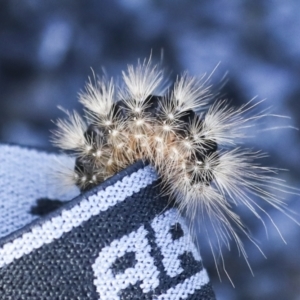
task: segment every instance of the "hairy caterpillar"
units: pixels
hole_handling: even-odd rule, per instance
[[[94,83],[89,82],[78,100],[85,106],[85,120],[76,113],[68,113],[68,120],[57,120],[58,129],[54,131],[53,142],[61,149],[67,151],[76,157],[75,169],[66,169],[64,173],[69,182],[74,183],[82,190],[86,190],[98,184],[139,159],[149,160],[156,169],[162,180],[163,189],[176,203],[180,210],[186,212],[193,218],[200,216],[208,216],[213,231],[217,238],[218,246],[222,257],[221,246],[223,242],[229,249],[229,243],[232,238],[248,263],[247,256],[236,229],[244,233],[252,240],[240,218],[233,210],[233,206],[244,205],[264,224],[261,213],[271,218],[261,205],[251,197],[259,198],[281,211],[296,222],[289,214],[284,199],[284,194],[297,192],[275,176],[278,170],[260,165],[257,161],[265,155],[261,152],[243,148],[242,142],[246,135],[246,130],[258,120],[266,116],[265,112],[247,117],[249,113],[259,104],[252,101],[238,108],[231,107],[225,100],[217,99],[214,103],[210,103],[212,97],[210,89],[204,77],[199,80],[186,74],[178,77],[172,89],[166,89],[163,74],[158,65],[153,65],[150,59],[138,63],[136,67],[130,65],[127,71],[122,73],[124,86],[117,87],[112,80],[100,79]]]

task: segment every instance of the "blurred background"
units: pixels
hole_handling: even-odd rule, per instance
[[[163,55],[163,64],[171,80],[187,69],[191,75],[200,76],[204,73],[210,74],[219,62],[221,62],[211,79],[218,86],[225,73],[228,79],[221,92],[235,104],[242,104],[257,96],[257,101],[267,98],[260,108],[272,107],[272,112],[290,116],[288,121],[278,118],[266,119],[266,127],[289,126],[300,127],[300,2],[296,0],[281,1],[277,0],[263,1],[253,0],[211,1],[175,0],[127,0],[93,1],[1,0],[0,5],[0,141],[51,149],[49,141],[50,131],[55,126],[51,121],[64,115],[56,106],[62,106],[67,109],[82,110],[77,100],[78,93],[92,74],[91,67],[98,75],[104,70],[110,76],[119,76],[128,63],[135,64],[138,58],[143,59],[149,57],[151,50],[154,61],[159,61]],[[266,255],[266,260],[253,245],[245,239],[245,245],[254,274],[253,277],[245,262],[234,248],[224,253],[226,267],[234,283],[235,289],[222,271],[220,282],[208,245],[204,239],[200,241],[201,252],[205,265],[208,269],[218,300],[253,299],[275,299],[286,300],[300,299],[300,228],[281,213],[265,207],[281,231],[288,245],[283,243],[270,221],[266,221],[269,230],[267,238],[262,224],[246,211],[240,211],[250,231]],[[295,187],[300,187],[300,132],[289,128],[266,132],[256,131],[256,138],[249,141],[249,146],[266,151],[271,155],[266,160],[266,164],[291,170],[282,174],[282,178]],[[289,196],[290,208],[296,211],[300,209],[299,196]]]

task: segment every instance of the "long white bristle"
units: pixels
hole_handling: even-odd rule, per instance
[[[73,114],[68,113],[68,120],[63,120],[61,119],[57,120],[56,124],[58,128],[53,132],[53,138],[52,140],[55,145],[64,150],[80,150],[85,147],[86,143],[84,136],[84,133],[86,129],[86,124],[77,112],[73,112]]]
[[[124,100],[127,105],[132,113],[141,113],[142,110],[146,108],[144,103],[148,96],[155,94],[156,95],[160,95],[164,91],[163,82],[163,73],[161,69],[157,65],[153,65],[151,59],[147,60],[145,59],[142,63],[138,62],[137,66],[129,65],[127,72],[122,72],[123,78],[125,85],[125,89],[120,89],[119,93],[119,97]]]
[[[86,108],[88,113],[93,117],[105,117],[109,116],[114,102],[115,96],[115,89],[114,84],[112,79],[109,81],[103,78],[101,81],[100,79],[93,84],[91,79],[87,84],[84,92],[81,92],[79,96],[79,100]]]
[[[211,91],[209,86],[205,86],[204,81],[203,83],[203,78],[199,79],[192,77],[185,73],[181,77],[177,77],[174,87],[172,95],[172,100],[176,105],[177,109],[182,112],[189,110],[193,110],[196,112],[200,111],[207,105],[208,101],[207,101]]]

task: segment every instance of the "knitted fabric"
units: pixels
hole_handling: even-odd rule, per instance
[[[177,210],[168,205],[168,199],[162,196],[155,171],[151,167],[138,162],[91,190],[81,194],[59,208],[43,217],[37,218],[30,215],[30,208],[40,197],[58,199],[57,187],[51,186],[47,178],[47,170],[56,154],[49,154],[15,146],[1,146],[0,185],[1,230],[0,249],[0,299],[99,299],[103,300],[148,299],[170,300],[189,299],[215,299],[206,271],[203,267],[198,250],[193,243],[184,220],[179,216]],[[63,200],[68,200],[68,195],[64,195]]]
[[[49,175],[58,157],[62,161],[67,158],[61,155],[45,153],[44,152],[17,146],[5,145],[0,145],[0,237],[4,236],[22,227],[37,217],[30,213],[31,207],[36,204],[37,199],[44,198],[65,200],[69,200],[79,194],[79,191],[75,188],[67,193],[63,194],[58,187],[53,184],[53,179]]]

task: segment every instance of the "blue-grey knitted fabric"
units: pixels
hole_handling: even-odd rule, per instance
[[[54,161],[56,155],[16,146],[2,145],[0,149],[1,160],[0,171],[0,214],[1,218],[0,261],[0,299],[99,299],[103,300],[152,299],[166,300],[187,299],[215,299],[214,294],[197,248],[194,244],[184,220],[179,216],[177,210],[168,204],[168,199],[161,195],[157,175],[151,166],[138,162],[91,190],[81,194],[76,190],[63,194],[49,178],[48,170]],[[40,217],[32,213],[39,199],[55,199],[61,201],[56,210]]]

